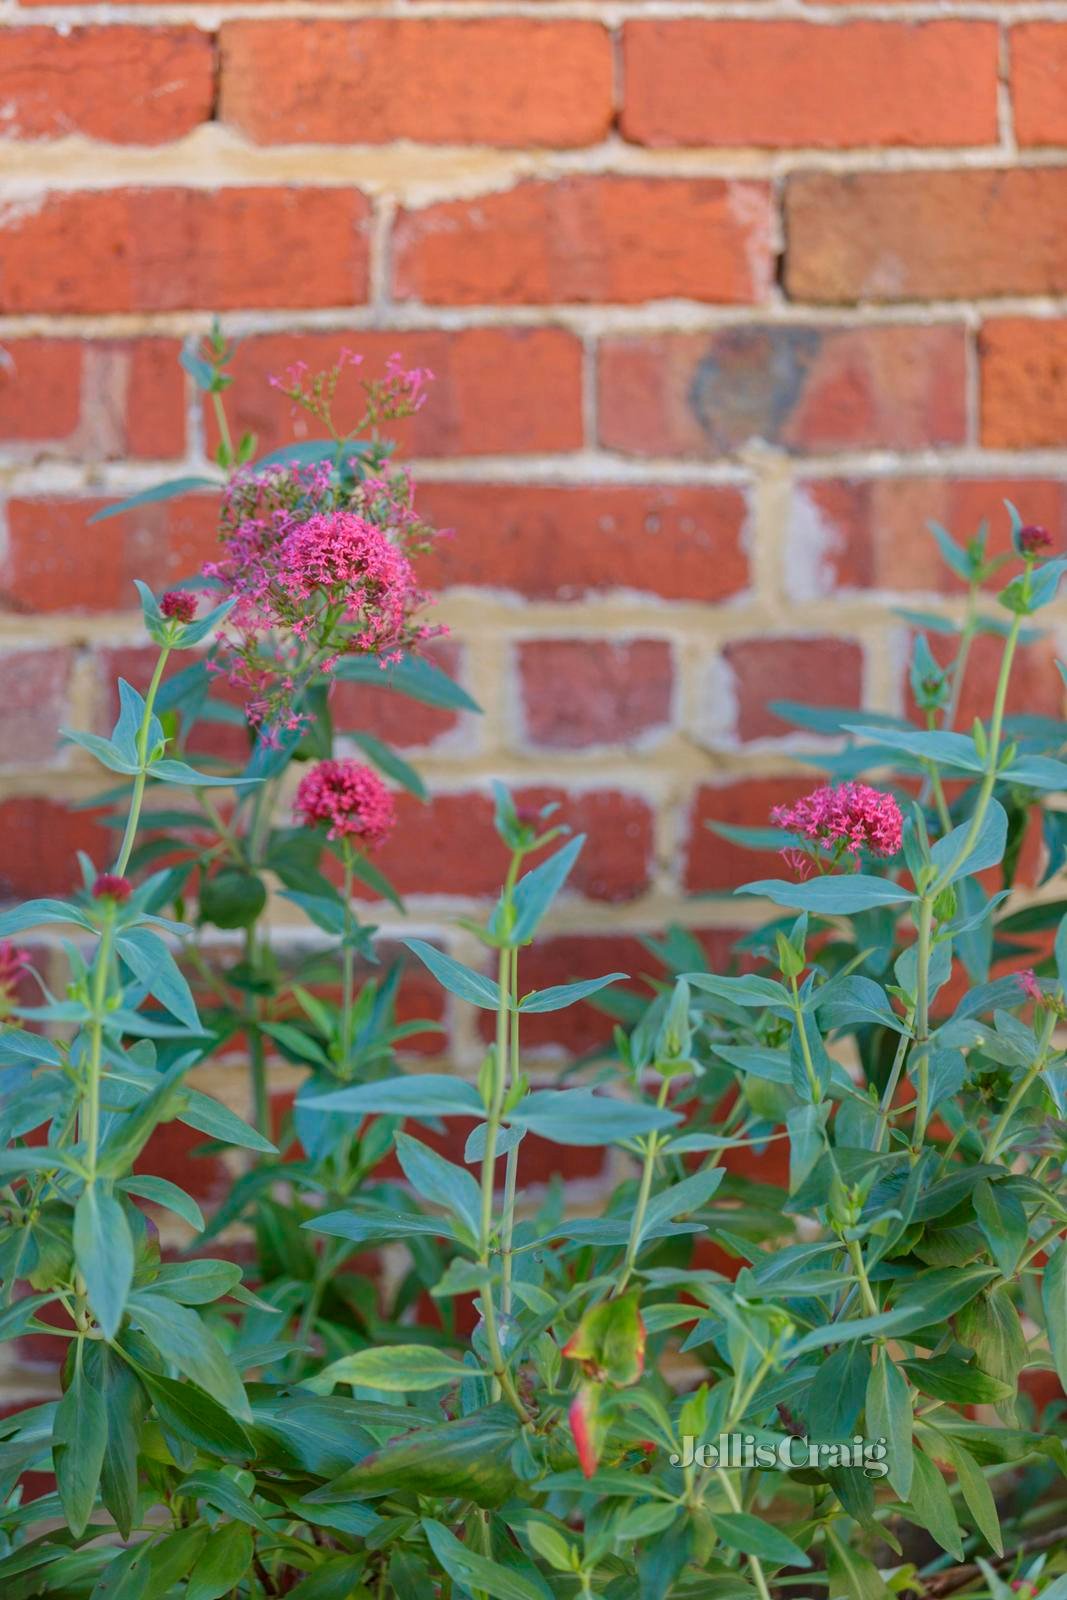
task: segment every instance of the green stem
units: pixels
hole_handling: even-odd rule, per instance
[[[650,1197],[657,1156],[661,1141],[658,1133],[652,1132],[647,1136],[639,1189],[632,1217],[626,1253],[620,1277],[612,1293],[613,1299],[623,1293],[633,1272],[641,1242],[641,1237]],[[664,1078],[661,1083],[656,1103],[659,1110],[664,1108],[669,1092],[670,1078]]]
[[[877,1316],[880,1309],[871,1287],[864,1263],[862,1251],[858,1240],[847,1240],[847,1249],[860,1286],[861,1296],[867,1316]]]
[[[800,998],[796,975],[791,975],[790,980],[795,1026],[799,1034],[802,1055],[813,1103],[817,1105],[822,1101],[822,1091],[816,1072],[805,1025],[803,1008]]]
[[[1038,1055],[1013,1089],[1003,1111],[987,1141],[982,1156],[983,1164],[992,1164],[998,1156],[1001,1143],[1013,1116],[1030,1088],[1047,1064],[1049,1047],[1056,1020],[1055,1013],[1049,1010],[1039,1040]]]
[[[246,1005],[246,1021],[248,1030],[250,1071],[253,1111],[253,1125],[264,1138],[270,1138],[270,1113],[264,1041],[259,1028],[259,1004],[257,996],[250,993]],[[251,976],[254,971],[256,958],[256,938],[254,925],[245,931],[245,961]]]
[[[129,813],[118,857],[114,869],[115,875],[124,876],[132,852],[140,817],[147,778],[148,738],[154,703],[170,652],[170,645],[165,645],[161,649],[145,699],[144,710],[136,744],[139,770],[135,778]]]
[[[355,952],[351,940],[353,929],[351,902],[353,887],[352,845],[346,837],[343,842],[342,856],[344,871],[342,891],[344,903],[344,939],[342,951],[342,981],[343,985],[340,1048],[340,1063],[343,1071],[347,1070],[352,1044],[352,1036],[354,1001],[354,960]]]
[[[917,1108],[913,1144],[913,1149],[919,1150],[925,1138],[929,1115],[929,971],[931,952],[933,917],[933,896],[928,893],[920,898],[917,951],[917,974],[914,1046],[917,1057]]]
[[[504,1316],[510,1316],[512,1303],[513,1244],[519,1146],[514,1144],[507,1153],[501,1241],[502,1275],[501,1309]],[[519,1018],[517,1009],[518,995],[518,948],[511,950],[510,971],[510,996],[513,1009],[511,1016],[511,1040],[509,1088],[513,1087],[519,1077]]]
[[[771,1600],[770,1591],[759,1559],[750,1553],[745,1556],[760,1600]],[[729,1501],[732,1511],[736,1514],[742,1511],[741,1502],[725,1469],[717,1469],[716,1473]]]
[[[111,953],[114,909],[110,904],[106,911],[94,966],[91,993],[92,1020],[90,1024],[90,1048],[86,1081],[85,1117],[86,1169],[90,1186],[96,1182],[100,1116],[100,1083],[104,1018]]]
[[[910,1039],[908,1034],[901,1034],[891,1070],[881,1100],[874,1144],[874,1153],[881,1153],[894,1100],[906,1057]]]
[[[232,466],[234,462],[234,451],[231,433],[222,396],[218,390],[212,390],[212,396],[213,407],[221,441],[226,458],[223,464],[228,467]]]

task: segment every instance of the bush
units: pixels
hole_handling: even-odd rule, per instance
[[[35,1334],[58,1341],[63,1398],[9,1414],[3,1425],[3,1579],[7,1598],[426,1597],[779,1597],[1067,1593],[1062,1398],[1039,1416],[1031,1380],[1067,1370],[1067,1209],[1063,1179],[1067,922],[1061,902],[1008,907],[1024,824],[1041,811],[1052,877],[1062,864],[1063,725],[1005,716],[1017,643],[1067,567],[1015,513],[1010,557],[936,537],[973,595],[950,669],[918,636],[912,688],[924,724],[783,705],[781,714],[836,741],[823,760],[832,782],[735,841],[782,848],[790,875],[744,888],[787,913],[752,928],[729,975],[709,971],[701,947],[680,928],[647,945],[664,976],[634,990],[623,973],[527,992],[521,961],[583,848],[552,808],[526,816],[498,786],[495,823],[511,860],[497,903],[475,934],[492,973],[461,964],[419,938],[403,941],[450,994],[493,1015],[496,1035],[476,1081],[405,1069],[404,1044],[427,1024],[397,1022],[398,965],[374,975],[377,942],[353,904],[356,882],[399,904],[372,858],[397,821],[390,784],[424,795],[419,775],[378,739],[350,733],[369,766],[335,750],[329,688],[335,680],[377,681],[431,703],[474,710],[464,692],[418,652],[430,634],[412,559],[433,540],[380,427],[421,405],[428,375],[399,367],[363,383],[363,416],[343,432],[333,417],[341,368],[281,380],[327,436],[254,463],[255,440],[232,441],[223,404],[230,350],[218,332],[186,364],[219,409],[220,553],[204,574],[162,597],[138,586],[159,662],[144,693],[123,682],[113,735],[65,734],[114,774],[115,861],[82,864],[82,889],[68,900],[35,900],[0,917],[0,935],[61,928],[66,981],[58,995],[17,943],[2,946],[3,1338]],[[587,1062],[580,1085],[533,1089],[523,1071],[522,1019],[592,999],[617,1020],[613,1047]],[[154,1129],[173,1119],[254,1156],[210,1221],[176,1184],[138,1170]],[[562,1146],[618,1145],[629,1171],[598,1217],[567,1216],[560,1191],[522,1192],[523,1143],[529,1134]],[[971,639],[983,627],[1004,636],[991,718],[964,735],[952,727]],[[192,1082],[194,1068],[247,1058],[254,1127]],[[270,939],[272,891],[306,915],[316,944],[288,966]],[[267,1053],[305,1071],[293,1108],[275,1130],[267,1088]],[[251,1270],[201,1252],[235,1223],[256,1239]],[[179,1259],[165,1259],[152,1215],[173,1215],[195,1240]],[[994,620],[976,597],[1007,561],[1015,567]],[[248,738],[241,764],[210,753],[218,724]],[[467,1141],[458,1161],[437,1148],[453,1118]],[[52,1471],[55,1487],[24,1502],[20,1479]],[[187,491],[188,479],[115,507]]]

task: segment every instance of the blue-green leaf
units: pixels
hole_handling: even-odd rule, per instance
[[[120,1326],[133,1277],[134,1265],[133,1239],[127,1218],[120,1203],[97,1185],[87,1185],[75,1205],[73,1234],[74,1252],[78,1269],[85,1281],[89,1305],[106,1339],[113,1339]]]
[[[408,655],[398,662],[382,667],[375,656],[343,656],[335,666],[333,676],[346,681],[365,683],[387,688],[423,703],[445,709],[480,712],[481,708],[475,700],[442,670],[426,658]]]
[[[415,1074],[372,1083],[349,1086],[320,1095],[310,1096],[302,1102],[305,1106],[318,1110],[350,1112],[357,1115],[380,1114],[427,1117],[445,1115],[485,1117],[485,1108],[474,1086],[462,1080],[441,1074]]]
[[[384,742],[369,734],[356,732],[346,734],[379,770],[421,801],[428,801],[429,795],[425,784],[415,768],[402,758]]]
[[[124,931],[116,940],[116,947],[123,960],[151,995],[194,1032],[201,1032],[200,1018],[188,983],[167,947],[157,935],[144,928],[132,928]]]
[[[135,494],[110,506],[101,509],[88,518],[88,523],[92,524],[137,508],[143,505],[160,502],[203,489],[221,490],[223,484],[218,480],[201,476],[188,476],[171,480]]]
[[[446,990],[483,1009],[497,1010],[500,1003],[500,991],[496,982],[453,959],[426,942],[416,938],[404,938],[401,942],[416,955],[437,979]]]
[[[533,991],[521,1000],[517,1010],[524,1013],[543,1013],[563,1009],[613,983],[627,978],[629,974],[614,972],[602,977],[548,988],[542,991]]]
[[[824,914],[849,914],[879,906],[896,905],[902,906],[914,900],[914,894],[896,882],[869,874],[857,873],[821,877],[798,883],[778,879],[760,880],[740,886],[736,892],[763,896],[782,906]]]

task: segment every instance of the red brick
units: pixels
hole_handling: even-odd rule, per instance
[[[1064,685],[1056,666],[1057,649],[1053,639],[1043,638],[1019,648],[1014,659],[1007,701],[1008,714],[1023,713],[1060,719],[1064,713]],[[968,732],[977,716],[988,724],[998,679],[1003,651],[1003,640],[992,635],[979,635],[973,642],[967,664],[955,727]],[[959,646],[955,639],[927,634],[934,657],[946,666],[950,665]],[[901,674],[901,690],[906,715],[919,719],[912,699],[906,663]]]
[[[182,456],[185,446],[185,380],[179,361],[181,347],[179,342],[165,339],[141,339],[107,347],[124,385],[125,408],[116,454],[145,459],[157,459]]]
[[[525,736],[532,744],[551,749],[572,750],[601,745],[638,745],[670,725],[674,692],[674,673],[671,647],[666,641],[647,638],[615,642],[607,639],[549,638],[520,642],[516,649],[521,707]]]
[[[431,482],[422,485],[419,502],[436,525],[454,527],[457,533],[420,563],[420,572],[433,588],[485,588],[509,591],[533,600],[576,600],[590,595],[623,592],[654,595],[668,600],[713,603],[742,592],[749,584],[749,568],[745,545],[747,502],[741,489],[717,485],[583,485],[578,487]]]
[[[545,938],[520,955],[519,984],[521,993],[600,976],[616,970],[627,973],[633,981],[623,987],[642,990],[651,1000],[650,985],[641,982],[642,974],[660,974],[659,966],[637,937],[624,935],[574,935]],[[545,1050],[577,1056],[611,1043],[614,1021],[587,1001],[558,1012],[529,1015],[523,1019],[521,1037],[524,1050]],[[483,1037],[488,1041],[493,1037],[493,1019],[488,1013],[479,1013],[479,1022]]]
[[[1059,145],[1067,144],[1067,27],[1061,22],[1028,22],[1013,27],[1008,35],[1011,65],[1011,88],[1014,124],[1017,141],[1024,146]]]
[[[378,144],[403,139],[426,143],[567,147],[597,142],[609,132],[613,111],[613,48],[608,30],[595,22],[544,22],[514,16],[476,19],[239,20],[222,25],[221,118],[261,144],[304,142]]]
[[[732,641],[723,647],[722,655],[730,675],[735,710],[735,733],[742,742],[784,736],[794,730],[769,710],[769,702],[785,697],[815,705],[862,705],[864,660],[862,645],[853,640],[836,637],[765,637]]]
[[[103,866],[114,848],[114,835],[100,824],[98,812],[72,811],[43,796],[21,795],[0,802],[0,899],[22,899],[66,893],[82,882],[75,857],[80,849]]]
[[[4,106],[0,133],[10,139],[51,139],[76,134],[111,143],[153,145],[180,138],[211,117],[214,89],[214,46],[211,34],[194,27],[77,26],[8,28],[0,64],[0,105]]]
[[[532,181],[474,199],[447,201],[400,214],[394,240],[396,294],[431,304],[530,304],[597,301],[633,303],[670,296],[725,303],[751,303],[765,298],[771,273],[770,196],[764,184],[709,179],[577,176],[552,182]]]
[[[0,652],[0,763],[6,767],[38,765],[54,761],[58,748],[58,727],[66,718],[73,653],[64,647],[39,649],[11,649]]]
[[[896,326],[849,328],[781,325],[722,329],[709,334],[679,333],[606,339],[601,348],[598,377],[600,441],[608,447],[639,455],[715,456],[739,450],[757,438],[795,454],[866,448],[909,448],[964,442],[966,425],[966,351],[964,330],[959,326]]]
[[[239,344],[232,367],[234,382],[226,400],[239,428],[255,431],[263,452],[299,439],[315,436],[322,430],[268,383],[299,359],[316,372],[332,366],[347,343],[365,358],[362,369],[346,367],[337,390],[335,413],[344,427],[359,420],[365,400],[359,383],[363,374],[379,375],[389,354],[399,350],[408,364],[430,368],[436,375],[426,403],[415,417],[388,427],[403,453],[422,457],[558,452],[582,447],[581,347],[572,334],[556,328],[506,329],[474,328],[461,330],[407,330],[388,332],[271,334],[250,337]],[[217,439],[210,407],[204,407],[210,443]]]
[[[813,776],[798,776],[794,769],[788,775],[738,780],[721,786],[703,785],[697,790],[691,812],[684,870],[684,888],[695,893],[718,893],[762,877],[783,875],[781,860],[776,852],[750,850],[724,840],[705,825],[710,821],[737,826],[768,827],[772,806],[797,799],[816,785]]]
[[[982,519],[990,521],[989,554],[1006,552],[1010,547],[1010,524],[1002,502],[1007,498],[1017,505],[1025,521],[1046,525],[1067,543],[1067,490],[1061,482],[1040,479],[944,478],[907,477],[903,478],[832,478],[801,481],[795,488],[786,549],[786,570],[791,573],[793,598],[809,599],[840,591],[869,589],[893,591],[959,593],[966,585],[947,568],[926,525],[930,520],[939,522],[963,545],[977,532]]]
[[[981,397],[981,436],[983,444],[992,448],[1062,447],[1067,436],[1067,319],[999,318],[984,322],[979,338]]]
[[[1067,290],[1067,252],[1063,250],[1062,224],[1067,202],[1067,167],[864,173],[803,173],[788,178],[786,189],[786,289],[791,298],[825,303],[1047,294]]]
[[[85,346],[80,341],[29,338],[8,340],[0,346],[0,433],[9,444],[65,441],[76,431],[81,411],[81,386]]]
[[[634,21],[624,27],[624,104],[621,126],[624,137],[649,145],[718,145],[832,148],[871,145],[939,146],[979,144],[997,139],[998,27],[992,22],[940,21],[915,25],[854,20],[844,27],[796,21],[685,20]]]
[[[51,192],[42,198],[9,203],[1,222],[0,310],[5,313],[159,311],[201,307],[230,308],[347,306],[365,300],[368,286],[367,200],[350,188],[252,187],[209,190],[162,188]]]
[[[430,746],[453,731],[462,721],[458,713],[411,700],[385,688],[337,680],[331,690],[330,707],[335,732],[339,737],[350,732],[369,733],[400,749],[410,749]],[[431,644],[424,654],[453,677],[462,678],[462,651],[456,641],[442,640]]]
[[[133,580],[138,577],[158,591],[179,578],[195,573],[215,550],[217,504],[212,496],[189,497],[153,504],[88,528],[88,516],[110,501],[50,498],[14,500],[7,507],[8,541],[0,572],[0,599],[6,609],[22,613],[91,612],[138,609]]]
[[[500,890],[509,856],[493,830],[493,802],[489,795],[479,792],[436,794],[426,807],[406,796],[398,796],[399,823],[391,838],[374,859],[403,895],[457,895],[475,898],[493,898]],[[573,831],[587,833],[587,843],[571,877],[570,888],[576,893],[598,901],[621,902],[635,898],[647,888],[651,871],[652,815],[647,803],[636,795],[597,789],[571,794],[554,787],[517,790],[516,803],[533,808],[555,801],[560,807],[552,821],[569,825]]]

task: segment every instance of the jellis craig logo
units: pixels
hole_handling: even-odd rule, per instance
[[[699,1441],[692,1435],[682,1436],[682,1453],[670,1453],[671,1465],[712,1469],[753,1468],[771,1470],[838,1468],[861,1471],[869,1478],[883,1479],[889,1471],[886,1439],[868,1440],[858,1435],[847,1441],[815,1441],[803,1436],[790,1435],[773,1442],[760,1441],[752,1434],[722,1433],[713,1442]]]

